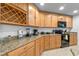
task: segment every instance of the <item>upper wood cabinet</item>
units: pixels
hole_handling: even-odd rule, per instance
[[[36,17],[35,26],[40,26],[40,14],[37,8],[36,9]]]
[[[52,15],[48,13],[45,13],[45,27],[51,27]]]
[[[28,3],[11,3],[17,7],[21,8],[22,9],[27,12],[28,10]]]
[[[29,7],[28,12],[28,22],[29,24],[27,25],[35,26],[36,14],[36,7],[34,5],[30,4],[29,3],[28,9]]]
[[[52,23],[51,27],[57,27],[58,17],[56,14],[52,14],[52,19],[51,23]]]
[[[68,16],[66,16],[65,19],[67,23],[67,27],[71,27],[69,28],[73,27],[72,24],[73,26],[73,21],[72,17]]]
[[[13,24],[20,25],[24,25],[24,27],[27,23],[26,19],[27,21],[27,15],[21,10],[16,8],[12,5],[11,4],[1,3],[1,6],[0,11],[1,9],[0,18],[1,16],[0,23],[2,23]]]
[[[58,14],[54,14],[46,12],[40,11],[38,9],[34,4],[28,3],[1,3],[0,6],[1,4],[0,13],[0,23],[2,23],[13,24],[26,26],[27,25],[32,26],[47,27],[57,27],[58,21],[66,21],[67,23],[67,27],[72,27],[73,21],[71,16],[60,15]]]
[[[41,12],[40,13],[40,27],[45,27],[45,14]]]

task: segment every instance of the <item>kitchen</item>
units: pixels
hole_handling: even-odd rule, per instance
[[[73,21],[73,16],[69,14],[63,14],[65,13],[61,14],[63,13],[52,12],[41,10],[42,9],[44,4],[38,4],[40,3],[35,4],[31,3],[0,3],[0,29],[1,27],[0,32],[1,32],[0,35],[0,55],[3,56],[41,56],[44,51],[53,50],[67,47],[74,46],[78,45],[77,40],[77,32],[74,31],[73,27],[76,27],[72,25],[75,23],[73,23],[74,19]],[[64,5],[62,4],[56,4],[59,5]],[[60,10],[62,9],[64,8],[60,8]],[[51,6],[52,4],[54,5],[52,2]],[[48,4],[49,5],[50,7],[50,4]]]

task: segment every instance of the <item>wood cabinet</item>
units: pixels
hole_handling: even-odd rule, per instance
[[[29,7],[28,11],[29,15],[28,13],[28,22],[29,24],[27,25],[34,26],[35,26],[36,14],[36,7],[34,5],[30,4],[29,3],[28,9]]]
[[[69,44],[72,45],[76,45],[77,43],[77,33],[73,32],[74,33],[70,33],[70,37]]]
[[[55,37],[56,39],[55,35],[51,35],[50,38],[50,49],[56,48],[56,40]]]
[[[51,27],[51,26],[52,22],[51,24],[52,19],[52,15],[48,13],[45,13],[45,27]]]
[[[41,40],[41,38],[38,38],[36,41],[36,56],[39,56],[41,54],[40,52],[41,44],[40,46],[41,42],[40,44]]]
[[[30,56],[30,55],[34,56],[35,54],[35,42],[34,41],[30,43],[29,43],[26,45],[16,49],[17,50],[12,51],[8,53],[8,56]]]
[[[41,44],[40,53],[42,53],[45,49],[45,42],[44,37],[45,36],[41,37],[41,41],[40,44],[41,42],[40,46]]]
[[[61,46],[61,35],[60,34],[56,34],[55,36],[56,44],[56,48],[60,48]]]
[[[37,8],[36,10],[36,19],[35,23],[36,21],[35,26],[40,26],[40,14]]]
[[[27,23],[26,19],[27,21],[26,17],[27,19],[27,15],[25,13],[18,9],[13,6],[14,5],[9,4],[1,3],[1,9],[0,7],[1,13],[0,14],[1,20],[0,18],[0,23],[12,24],[21,25],[26,25]]]
[[[40,12],[40,27],[45,27],[45,17],[44,13]]]
[[[18,8],[18,7],[27,12],[28,10],[28,3],[11,3],[14,5]]]
[[[40,56],[43,52],[44,51],[49,49],[60,48],[61,46],[61,35],[56,34],[54,35],[46,35],[36,39],[36,40],[33,41],[28,43],[28,44],[25,45],[14,50],[7,53],[8,56]]]
[[[72,28],[73,27],[72,24],[73,26],[73,21],[72,17],[68,16],[66,16],[65,19],[67,23],[67,27]]]
[[[52,23],[51,27],[57,27],[58,17],[56,14],[52,14],[52,19],[51,23]]]
[[[50,48],[50,36],[48,35],[44,37],[45,43],[45,50],[51,49]]]
[[[1,11],[0,16],[0,23],[11,24],[21,25],[26,26],[26,25],[31,26],[47,27],[57,27],[57,22],[60,21],[66,21],[67,23],[67,27],[71,28],[73,23],[72,21],[73,21],[71,16],[60,15],[56,14],[52,14],[47,12],[39,11],[37,7],[33,4],[29,3],[13,3],[15,4],[11,3],[6,3],[8,4],[4,3],[1,3],[1,7],[0,10],[1,8],[0,13]]]

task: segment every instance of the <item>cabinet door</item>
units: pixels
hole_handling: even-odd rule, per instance
[[[36,26],[40,26],[40,21],[39,12],[37,8],[36,13]]]
[[[55,48],[56,48],[56,41],[55,37],[56,39],[55,35],[51,35],[53,36],[50,36],[50,49]]]
[[[8,53],[9,56],[18,56],[22,55],[25,51],[24,48],[26,47],[23,47],[19,48],[15,50]]]
[[[52,22],[51,18],[52,20],[52,15],[50,14],[45,14],[45,27],[51,27],[51,20]]]
[[[69,44],[72,45],[76,45],[77,43],[77,33],[70,33],[70,37]]]
[[[9,56],[22,56],[27,55],[27,51],[32,47],[35,47],[35,42],[34,41],[29,43],[28,44],[23,46],[23,47],[18,48],[8,53]],[[35,51],[35,50],[34,49],[34,51]],[[30,51],[30,53],[31,53],[31,52]]]
[[[57,34],[55,35],[56,41],[56,48],[60,48],[61,46],[61,35]]]
[[[50,39],[49,34],[48,36],[45,36],[44,40],[45,38],[45,50],[50,49]]]
[[[74,33],[74,39],[73,42],[74,40],[74,45],[77,45],[77,33]]]
[[[54,14],[52,16],[52,22],[51,20],[52,24],[52,27],[57,27],[58,16]]]
[[[36,9],[33,5],[29,5],[29,25],[34,26],[35,26],[35,22],[36,16]]]
[[[40,54],[40,38],[36,40],[36,56],[39,56]]]
[[[65,19],[66,17],[67,27],[72,27],[73,23],[72,25],[72,17],[66,16]]]
[[[44,47],[45,42],[44,41],[44,37],[41,37],[41,43],[40,41],[41,45],[40,52],[42,53],[43,52],[45,48]]]
[[[40,25],[41,27],[45,27],[45,17],[44,13],[40,13]]]
[[[24,53],[28,53],[24,55],[27,56],[34,56],[35,54],[35,47],[31,47],[31,48],[27,50],[28,51]]]
[[[70,33],[70,37],[69,44],[72,45],[73,45],[74,40],[73,42],[73,40],[74,36],[73,38],[73,33]]]

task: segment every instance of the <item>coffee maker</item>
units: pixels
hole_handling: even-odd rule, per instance
[[[38,35],[38,30],[37,29],[33,29],[33,34],[34,36]]]

